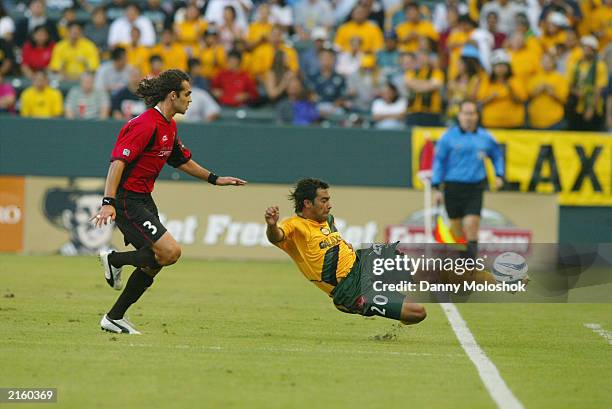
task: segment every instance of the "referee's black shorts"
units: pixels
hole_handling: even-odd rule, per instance
[[[450,219],[454,219],[461,218],[467,215],[475,215],[480,216],[483,202],[483,194],[486,183],[483,179],[483,181],[475,183],[444,182],[444,199],[446,211]]]
[[[124,241],[126,245],[131,244],[138,249],[142,247],[151,247],[167,230],[160,221],[157,207],[151,195],[147,193],[139,193],[125,190],[120,188],[117,193],[116,200],[116,218],[115,223],[124,236]]]

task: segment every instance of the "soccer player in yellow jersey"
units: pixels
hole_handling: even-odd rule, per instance
[[[267,225],[267,237],[270,242],[284,251],[293,259],[304,276],[333,298],[334,304],[339,311],[366,316],[377,315],[401,321],[406,324],[416,324],[426,318],[426,311],[422,305],[408,301],[405,295],[398,292],[375,292],[373,288],[362,284],[360,257],[364,257],[364,252],[360,250],[355,251],[341,236],[336,228],[333,217],[330,213],[332,207],[330,201],[329,184],[317,179],[308,178],[298,181],[291,195],[295,208],[295,215],[279,223],[279,208],[275,206],[266,208],[265,217]],[[376,298],[379,294],[389,300],[384,306],[376,303]]]

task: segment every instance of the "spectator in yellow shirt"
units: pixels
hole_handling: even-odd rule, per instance
[[[20,112],[22,117],[43,118],[49,118],[62,116],[63,110],[63,98],[61,92],[49,86],[47,74],[45,71],[35,71],[33,78],[33,85],[24,90],[20,98]]]
[[[69,26],[68,38],[57,43],[53,50],[51,61],[49,67],[52,71],[60,73],[63,78],[70,80],[78,80],[81,74],[87,71],[95,71],[98,67],[100,63],[97,49],[93,42],[82,36],[82,29],[79,23],[73,21]]]
[[[565,105],[567,100],[569,89],[569,85],[567,80],[562,74],[555,70],[555,62],[554,58],[551,54],[545,53],[541,59],[542,71],[531,77],[528,82],[527,89],[529,97],[528,112],[529,124],[531,128],[540,129],[559,130],[564,129],[564,121]]]
[[[522,81],[525,87],[530,78],[538,72],[540,57],[539,50],[534,50],[527,47],[525,37],[523,34],[517,31],[512,34],[508,42],[508,53],[510,57],[512,71],[515,77]]]
[[[527,98],[525,87],[520,80],[513,76],[510,64],[510,58],[505,50],[499,49],[493,52],[491,57],[492,73],[486,80],[481,83],[477,96],[478,100],[482,105],[482,123],[484,127],[491,128],[520,128],[525,126],[525,109],[524,105]]]
[[[569,20],[564,14],[555,11],[548,14],[544,23],[543,24],[543,30],[540,39],[543,51],[554,53],[557,45],[565,44],[565,28],[570,27]]]
[[[201,71],[201,75],[210,81],[216,76],[218,72],[225,68],[226,64],[226,50],[220,42],[218,32],[214,27],[209,27],[203,36],[198,48],[195,50],[194,57],[199,58],[202,64]]]
[[[254,50],[260,45],[269,40],[269,36],[273,26],[270,20],[270,6],[266,3],[262,3],[257,10],[256,20],[250,24],[248,30],[246,38],[247,44],[250,50]]]
[[[408,3],[405,7],[405,12],[407,19],[407,21],[398,25],[395,30],[396,32],[399,44],[399,50],[403,52],[416,52],[419,48],[419,40],[423,38],[428,39],[432,46],[430,48],[436,48],[432,45],[438,41],[439,36],[431,22],[421,19],[418,3]]]
[[[297,52],[291,47],[285,44],[284,33],[281,25],[275,25],[270,34],[270,41],[259,46],[252,54],[251,70],[250,72],[253,77],[263,81],[263,75],[272,68],[274,60],[278,58],[283,58],[288,69],[296,74],[299,68]],[[281,53],[285,56],[280,56]]]
[[[188,54],[183,46],[175,42],[175,39],[173,31],[169,29],[164,29],[161,35],[161,39],[160,43],[152,48],[150,55],[158,55],[162,58],[163,64],[163,70],[178,69],[186,71],[187,67]]]
[[[350,51],[350,39],[356,36],[360,37],[362,41],[362,52],[371,53],[375,53],[383,48],[384,42],[382,30],[374,23],[367,20],[368,14],[368,10],[359,4],[353,11],[351,15],[351,20],[339,26],[335,38],[335,44],[344,51]]]
[[[185,12],[185,19],[182,21],[174,24],[174,29],[178,43],[191,49],[197,46],[198,41],[204,33],[208,27],[207,21],[203,19],[197,6],[193,3],[187,5]]]
[[[417,69],[407,71],[405,75],[405,85],[409,93],[408,106],[407,124],[411,126],[437,126],[441,125],[442,100],[441,95],[441,90],[444,85],[444,74],[440,69],[436,68],[431,56],[425,52],[419,52],[417,55]]]
[[[476,100],[477,94],[480,84],[486,76],[486,72],[483,69],[480,62],[480,56],[478,50],[475,46],[468,44],[462,50],[458,66],[458,73],[454,78],[450,79],[447,84],[446,97],[448,102],[447,107],[447,118],[451,121],[456,120],[462,102],[466,100]]]
[[[604,93],[608,84],[608,71],[604,62],[598,59],[597,54],[599,44],[595,36],[585,36],[581,40],[584,56],[575,66],[569,69],[570,96],[568,104],[568,124],[570,130],[597,131],[602,129],[605,109]]]
[[[602,51],[606,48],[608,44],[612,43],[612,0],[603,0],[601,5],[597,6],[592,12],[591,18],[592,20],[592,33],[599,39],[600,47],[600,51]]]
[[[456,29],[452,30],[447,40],[447,47],[449,51],[449,57],[447,73],[448,78],[455,78],[458,72],[458,67],[459,61],[463,47],[468,43],[471,34],[474,30],[476,26],[474,21],[469,16],[460,16],[458,27]]]
[[[126,51],[127,61],[129,65],[138,69],[141,73],[145,73],[149,72],[149,65],[150,49],[147,47],[141,44],[140,40],[141,36],[140,29],[134,25],[131,30],[131,43],[127,45],[123,45]]]

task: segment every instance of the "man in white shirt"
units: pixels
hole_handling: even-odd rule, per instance
[[[211,122],[219,118],[220,108],[216,101],[212,98],[208,92],[199,88],[193,87],[191,95],[192,100],[185,114],[181,118],[177,117],[177,120],[181,120],[185,122],[197,123],[198,122]]]
[[[140,9],[137,4],[131,3],[126,8],[124,17],[122,17],[117,19],[110,25],[108,43],[109,47],[113,47],[116,45],[129,44],[131,40],[131,32],[132,26],[136,26],[140,31],[140,45],[151,47],[156,43],[155,31],[152,22],[146,17],[140,15]]]
[[[480,11],[480,26],[483,30],[487,28],[487,22],[486,20],[488,15],[491,11],[495,11],[499,17],[498,30],[504,34],[509,35],[513,33],[515,29],[515,21],[517,13],[527,13],[527,10],[525,6],[515,1],[507,0],[494,0],[485,4]]]
[[[115,47],[111,53],[111,60],[104,62],[96,72],[95,81],[96,88],[101,89],[111,94],[119,89],[123,88],[128,85],[131,67],[127,63],[126,49],[119,47]]]
[[[248,27],[247,15],[253,7],[253,2],[250,0],[210,0],[206,9],[205,16],[204,15],[205,20],[218,26],[222,26],[224,23],[223,15],[225,7],[232,6],[236,12],[236,21],[239,26],[245,29]]]

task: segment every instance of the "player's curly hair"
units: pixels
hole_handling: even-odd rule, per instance
[[[139,97],[143,98],[147,107],[153,107],[161,101],[163,101],[170,92],[175,91],[179,94],[182,89],[182,82],[190,80],[189,76],[181,70],[172,69],[162,72],[157,78],[143,79],[139,84],[136,93]]]
[[[302,211],[304,207],[304,200],[314,201],[317,195],[317,189],[325,189],[329,188],[329,184],[321,180],[313,178],[305,178],[297,182],[294,189],[290,194],[289,197],[294,203],[295,212],[298,213]]]

